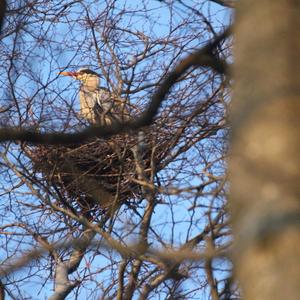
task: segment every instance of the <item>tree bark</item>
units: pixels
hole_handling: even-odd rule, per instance
[[[300,272],[299,268],[300,244],[299,226],[300,216],[300,98],[300,41],[299,37],[300,23],[300,0],[265,0],[259,1],[245,0],[240,2],[237,11],[235,33],[236,40],[234,73],[235,81],[235,89],[232,106],[232,132],[230,165],[229,169],[231,184],[231,204],[232,218],[236,241],[234,254],[235,270],[241,285],[245,299],[267,300],[299,299]]]

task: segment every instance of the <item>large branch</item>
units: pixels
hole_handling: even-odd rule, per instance
[[[49,298],[49,300],[61,300],[65,299],[74,288],[78,285],[79,281],[71,281],[68,275],[72,273],[77,270],[87,249],[96,233],[88,229],[84,231],[79,243],[75,244],[71,255],[69,259],[65,261],[60,258],[56,261],[55,280],[55,290],[53,294]]]
[[[160,106],[167,96],[171,89],[185,73],[193,67],[206,67],[210,68],[223,75],[227,70],[227,66],[226,62],[216,57],[213,53],[215,49],[224,39],[230,35],[230,28],[228,28],[212,41],[202,48],[189,55],[178,64],[165,78],[154,94],[147,109],[137,118],[123,123],[118,123],[116,122],[109,126],[92,126],[80,132],[74,133],[61,133],[57,132],[51,133],[42,133],[30,130],[9,127],[0,129],[0,142],[9,141],[14,141],[27,142],[35,144],[70,144],[81,143],[93,137],[99,137],[106,138],[119,133],[134,131],[142,127],[150,125],[158,112]]]
[[[0,0],[0,34],[1,32],[4,21],[5,14],[6,8],[7,3],[6,2],[5,0]]]
[[[235,237],[235,251],[234,260],[236,273],[243,290],[244,300],[254,299],[259,300],[267,299],[278,300],[285,299],[294,300],[299,299],[300,268],[299,270],[300,242],[299,228],[300,220],[300,137],[299,133],[300,123],[300,75],[300,41],[299,37],[300,21],[299,15],[300,1],[277,0],[279,1],[266,0],[258,1],[245,0],[240,3],[236,20],[235,37],[236,44],[235,55],[235,91],[232,106],[232,135],[230,169],[231,203],[233,226]]]

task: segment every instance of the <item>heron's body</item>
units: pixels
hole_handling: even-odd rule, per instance
[[[81,85],[79,93],[80,107],[80,115],[91,124],[110,125],[114,122],[123,122],[128,120],[130,116],[125,102],[120,97],[116,97],[109,92],[108,89],[100,87],[100,76],[96,73],[88,69],[80,69],[76,72],[61,72],[60,74],[73,77],[81,82]],[[143,131],[138,131],[137,144],[132,149],[133,154],[136,159],[140,159],[145,153],[147,146],[145,142],[145,136]]]
[[[108,91],[101,88],[98,88],[92,91],[87,89],[83,84],[79,92],[80,106],[80,112],[82,117],[87,120],[91,123],[99,123],[103,125],[108,125],[112,123],[113,117],[114,112],[112,108],[111,97]]]
[[[100,82],[100,78],[98,74],[88,69],[81,69],[76,72],[61,72],[62,75],[71,76],[76,79],[80,80],[81,84],[80,91],[79,90],[80,110],[81,116],[88,121],[93,124],[110,125],[114,121],[123,121],[129,116],[128,111],[124,109],[124,102],[112,96],[110,92],[105,88],[99,87]]]

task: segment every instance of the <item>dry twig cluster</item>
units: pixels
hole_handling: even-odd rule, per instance
[[[138,199],[143,199],[143,190],[135,179],[146,179],[150,174],[154,162],[157,169],[159,169],[159,165],[165,156],[172,141],[169,134],[156,124],[146,131],[143,132],[144,136],[144,148],[140,149],[139,140],[137,134],[122,134],[114,136],[108,139],[94,139],[82,144],[64,145],[41,145],[31,146],[29,151],[35,171],[41,173],[45,181],[54,185],[59,193],[64,196],[62,199],[67,199],[68,204],[75,208],[80,206],[81,211],[87,212],[91,210],[101,212],[110,208],[113,204],[117,205],[125,203],[129,204]],[[136,164],[141,164],[143,174],[139,174],[139,169]],[[138,150],[139,156],[135,155]]]

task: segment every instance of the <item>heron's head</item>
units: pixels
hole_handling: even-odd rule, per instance
[[[77,80],[80,80],[83,86],[87,88],[88,90],[92,91],[97,88],[98,88],[100,81],[100,75],[93,71],[86,68],[81,68],[77,71],[69,72],[64,71],[59,73],[60,75],[69,76]]]

